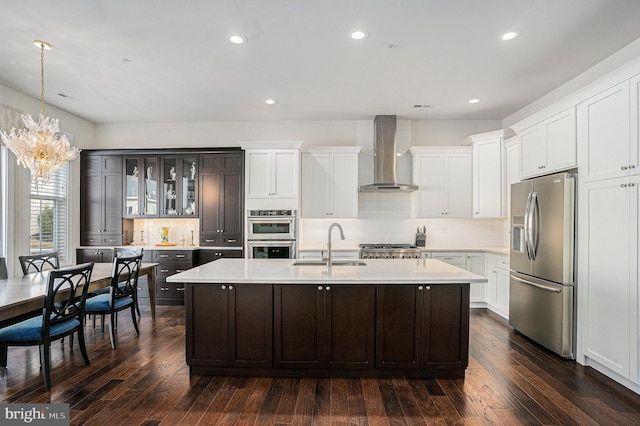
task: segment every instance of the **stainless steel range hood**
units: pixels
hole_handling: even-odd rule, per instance
[[[407,184],[402,184],[397,182],[396,173],[396,139],[397,117],[394,115],[377,115],[374,120],[374,184],[360,186],[359,192],[409,192],[417,190],[418,186]]]

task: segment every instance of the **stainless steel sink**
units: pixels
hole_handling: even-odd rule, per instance
[[[332,262],[332,266],[366,266],[366,263],[364,261],[355,259],[351,260],[335,260]],[[292,266],[327,266],[327,261],[315,260],[297,260],[292,263]]]

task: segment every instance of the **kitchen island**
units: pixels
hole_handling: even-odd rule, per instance
[[[468,363],[469,318],[469,283],[486,282],[485,278],[434,259],[356,260],[329,267],[318,262],[287,259],[221,259],[169,277],[166,281],[186,284],[185,310],[186,320],[186,360],[192,374],[296,376],[344,376],[463,377]]]

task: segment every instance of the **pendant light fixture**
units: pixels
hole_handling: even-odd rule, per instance
[[[22,114],[21,118],[25,127],[18,130],[13,127],[9,133],[4,131],[0,132],[2,142],[17,156],[17,163],[30,170],[32,182],[36,187],[41,187],[49,181],[56,170],[65,163],[76,158],[81,150],[71,146],[67,139],[66,135],[59,133],[59,120],[44,116],[44,50],[51,50],[51,45],[41,40],[34,40],[34,44],[41,49],[41,110],[37,124],[29,114]]]

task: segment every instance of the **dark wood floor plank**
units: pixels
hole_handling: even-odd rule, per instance
[[[313,411],[312,424],[320,426],[330,425],[331,403],[331,380],[326,378],[317,379],[315,394]]]
[[[294,424],[299,425],[310,425],[313,417],[313,410],[315,398],[315,394],[317,383],[317,379],[313,378],[302,378],[299,385],[299,389],[295,405]]]
[[[349,414],[348,391],[346,379],[340,378],[331,379],[330,392],[330,416],[332,425],[341,426],[345,426],[349,424]]]
[[[189,390],[175,406],[167,416],[161,419],[160,424],[176,425],[179,424],[187,419],[185,424],[195,424],[199,421],[203,414],[203,410],[207,407],[212,395],[220,388],[224,379],[217,377],[202,376],[197,380],[192,380],[191,385]]]
[[[378,385],[384,407],[390,426],[402,426],[407,424],[404,418],[401,406],[395,391],[392,379],[378,379]]]
[[[285,383],[275,419],[274,424],[282,425],[287,424],[292,424],[295,411],[296,398],[299,391],[300,379],[298,378],[290,378],[285,381]]]
[[[409,380],[408,383],[415,397],[419,409],[426,423],[430,425],[439,426],[446,425],[446,423],[440,414],[437,407],[431,397],[428,393],[423,381],[415,379],[413,380]]]
[[[392,384],[393,386],[402,411],[405,422],[409,425],[425,425],[426,423],[423,417],[415,397],[406,379],[392,379]]]
[[[246,401],[235,424],[238,426],[249,426],[254,424],[258,416],[258,414],[266,396],[272,379],[265,377],[256,377],[248,387],[250,392],[246,399]],[[194,424],[196,423],[185,423],[185,425]]]
[[[233,425],[238,418],[250,392],[249,388],[245,386],[246,382],[252,379],[247,377],[248,378],[243,378],[236,388],[229,401],[225,407],[218,423],[222,425]]]
[[[206,408],[202,417],[198,423],[203,425],[212,424],[219,424],[219,420],[224,412],[225,408],[232,397],[238,385],[242,382],[242,378],[236,377],[231,377],[226,380],[218,390],[208,406]]]
[[[389,426],[389,421],[387,417],[377,379],[365,378],[361,380],[363,392],[365,396],[365,406],[370,426]]]
[[[349,425],[360,426],[368,425],[364,394],[362,389],[362,385],[360,379],[352,379],[346,379],[349,416]]]
[[[255,425],[272,425],[275,419],[280,402],[283,393],[286,380],[285,378],[274,378],[271,382],[255,423]]]

